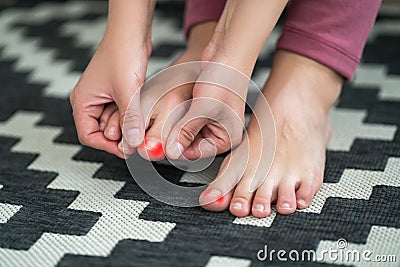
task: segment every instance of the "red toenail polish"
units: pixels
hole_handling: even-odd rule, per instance
[[[207,189],[204,191],[204,195],[206,195],[216,200],[212,200],[220,204],[224,202],[224,197],[225,197],[219,190],[213,189]]]
[[[156,158],[162,157],[164,156],[164,152],[162,144],[162,142],[155,138],[145,138],[144,142],[143,143],[139,148],[141,149],[144,148],[146,149],[148,154],[152,157],[158,157]]]

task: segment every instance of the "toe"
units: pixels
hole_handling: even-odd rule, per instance
[[[296,192],[296,196],[297,208],[300,209],[304,209],[308,207],[312,202],[314,195],[318,189],[319,189],[322,183],[323,182],[313,182],[313,179],[307,178],[305,178],[301,180],[300,186]]]
[[[209,188],[202,193],[199,199],[200,203],[204,209],[211,211],[222,211],[227,209],[228,207],[233,194],[233,190],[224,195],[223,194],[220,190],[213,188]]]
[[[164,146],[161,138],[162,132],[163,119],[161,116],[154,119],[153,125],[146,131],[146,135],[143,143],[139,148],[138,146],[138,151],[139,155],[145,159],[155,161],[161,160],[165,158],[164,151]]]
[[[294,212],[296,208],[296,202],[295,187],[296,183],[293,179],[287,178],[289,179],[283,179],[283,181],[279,184],[278,189],[278,198],[276,207],[279,213],[285,215],[290,214]]]
[[[225,210],[228,208],[233,195],[234,190],[238,182],[242,175],[241,171],[238,173],[230,164],[234,157],[236,157],[231,154],[226,157],[222,163],[218,174],[216,178],[203,193],[199,196],[199,202],[202,207],[207,210],[216,211],[220,211]]]
[[[243,177],[238,184],[233,195],[230,206],[230,212],[234,215],[240,217],[248,216],[250,213],[251,209],[251,205],[254,194],[254,192],[251,192],[250,189],[251,180],[246,177]]]
[[[100,131],[104,131],[112,115],[116,112],[118,108],[117,108],[116,104],[112,103],[114,104],[110,104],[105,107],[99,119],[99,127]]]
[[[253,193],[244,194],[242,193],[236,193],[236,190],[235,193],[233,197],[232,198],[229,210],[234,215],[238,217],[244,217],[249,215],[250,213],[250,209]]]
[[[110,117],[107,123],[107,125],[104,131],[104,134],[107,139],[115,141],[120,140],[121,136],[121,131],[119,121],[119,114],[116,110]]]
[[[274,190],[274,185],[270,184],[268,180],[266,180],[257,190],[254,197],[252,205],[252,210],[251,212],[254,217],[261,218],[267,217],[271,212],[271,204],[274,199],[276,196],[276,190]]]
[[[152,137],[148,136],[150,137],[145,137],[144,141],[142,145],[138,147],[138,152],[143,158],[154,161],[162,160],[164,157],[164,152],[163,145],[161,140],[155,137]]]

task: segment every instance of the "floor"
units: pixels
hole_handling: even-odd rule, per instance
[[[364,266],[400,266],[400,10],[382,9],[353,82],[345,85],[339,100],[332,112],[334,127],[333,137],[327,151],[327,164],[323,186],[308,209],[286,216],[273,213],[264,219],[234,217],[227,212],[213,213],[197,208],[179,208],[162,204],[145,194],[131,177],[123,160],[80,145],[74,129],[68,97],[70,92],[93,53],[105,26],[106,1],[44,1],[0,0],[0,146],[0,266],[217,266],[334,266],[341,265]],[[153,39],[154,52],[149,64],[149,73],[153,73],[170,63],[184,49],[184,39],[180,30],[182,17],[183,1],[160,1],[155,15]],[[315,261],[279,261],[275,253],[274,260],[259,258],[266,245],[268,250],[302,251],[313,250],[319,255],[325,250],[334,250],[344,253],[352,250],[373,252],[373,256],[397,256],[397,262],[347,261],[343,259],[319,258]],[[205,184],[212,179],[218,164],[200,173],[186,173],[171,166],[157,164],[157,170],[171,181],[183,185]],[[271,65],[274,43],[279,35],[279,25],[271,36],[257,63],[253,79],[261,86]],[[250,99],[254,98],[254,92],[250,92]]]

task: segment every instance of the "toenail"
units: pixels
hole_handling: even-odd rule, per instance
[[[176,141],[169,146],[169,153],[173,159],[178,159],[182,153],[184,149],[183,150],[183,145]]]
[[[156,138],[152,137],[148,138],[145,138],[144,143],[144,147],[145,145],[146,149],[153,149],[153,148],[158,146],[161,142]]]
[[[220,191],[216,189],[212,189],[207,192],[206,193],[208,196],[216,198],[221,196],[222,195],[221,191]]]
[[[139,146],[142,141],[141,135],[140,133],[140,129],[136,128],[131,129],[127,130],[127,140],[130,145],[135,146]]]
[[[291,207],[289,203],[283,203],[281,206],[281,208],[286,209],[290,209]]]
[[[108,134],[112,136],[115,135],[116,130],[114,126],[111,126],[108,130]]]
[[[238,202],[236,202],[231,206],[235,209],[242,209],[242,205],[243,207],[242,203]]]
[[[164,152],[162,144],[160,140],[156,138],[152,137],[148,138],[145,138],[144,142],[142,145],[147,151],[151,156],[158,157],[162,157],[164,154]]]
[[[301,199],[297,201],[297,203],[303,206],[307,205],[306,204],[306,201]]]
[[[264,211],[264,205],[260,204],[256,204],[254,207],[254,211],[255,210],[262,212]]]
[[[102,131],[104,131],[106,126],[107,125],[103,122],[100,122],[99,126],[99,130]]]

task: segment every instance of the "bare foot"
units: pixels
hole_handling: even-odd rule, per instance
[[[205,209],[219,211],[228,208],[233,215],[241,217],[251,214],[256,217],[267,217],[271,211],[271,203],[276,202],[277,211],[282,214],[291,214],[297,209],[304,209],[310,205],[315,194],[322,184],[325,164],[325,149],[330,137],[330,126],[329,111],[339,94],[343,80],[339,75],[326,67],[308,58],[285,51],[278,51],[273,64],[272,73],[262,91],[269,103],[275,120],[276,128],[276,148],[274,161],[269,173],[267,164],[258,164],[256,160],[264,150],[268,149],[268,143],[262,142],[264,138],[256,121],[253,116],[247,128],[251,153],[245,172],[240,177],[236,177],[239,172],[233,164],[227,171],[224,167],[230,159],[234,162],[242,162],[245,158],[238,148],[225,159],[220,172],[225,171],[224,175],[219,175],[214,182],[200,197],[200,202]],[[251,192],[250,184],[254,177],[255,172],[265,179],[255,192]],[[232,180],[240,180],[235,189],[230,191]],[[263,153],[260,159],[267,161]],[[262,145],[262,149],[256,149]]]

